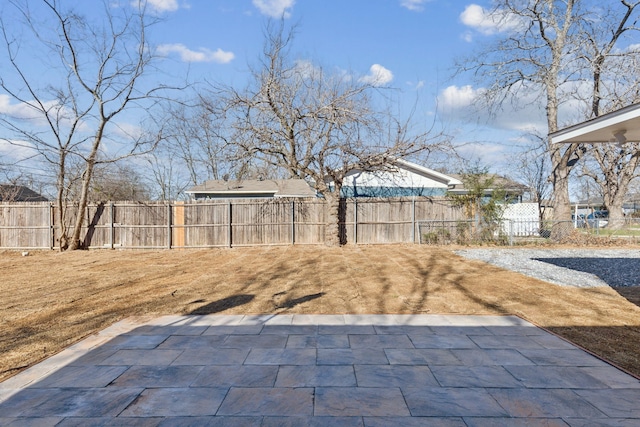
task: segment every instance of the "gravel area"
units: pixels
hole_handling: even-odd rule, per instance
[[[455,253],[466,258],[482,261],[552,283],[564,286],[587,287],[609,286],[614,287],[640,286],[640,250],[616,249],[533,249],[512,248],[514,249],[468,249],[455,251]]]

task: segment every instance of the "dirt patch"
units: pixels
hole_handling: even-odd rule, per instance
[[[144,315],[189,314],[259,314],[263,313],[354,314],[426,313],[455,314],[514,314],[554,332],[640,376],[640,294],[634,289],[619,292],[609,287],[582,289],[557,286],[480,262],[460,258],[449,249],[410,245],[332,247],[310,246],[171,251],[98,251],[65,253],[33,252],[24,258],[19,252],[0,252],[0,268],[2,272],[0,310],[0,381],[125,317]]]

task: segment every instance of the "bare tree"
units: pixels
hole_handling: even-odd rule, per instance
[[[153,198],[163,201],[172,201],[178,199],[183,192],[188,188],[189,179],[183,175],[183,169],[172,155],[160,147],[153,152],[146,155],[144,159],[148,166],[150,173],[148,177],[148,186],[153,189],[151,192]]]
[[[514,165],[514,172],[521,182],[529,189],[531,201],[539,203],[539,216],[540,220],[544,220],[546,204],[550,199],[551,195],[551,189],[548,179],[550,171],[550,161],[546,154],[546,146],[545,142],[546,138],[535,135],[529,135],[531,140],[538,142],[529,149],[521,153],[518,157],[518,161]]]
[[[604,19],[587,10],[588,5],[594,7],[594,3],[576,0],[495,0],[491,15],[493,21],[504,29],[511,28],[497,42],[481,52],[478,56],[457,65],[460,71],[474,70],[480,81],[490,83],[484,101],[498,110],[509,99],[515,99],[524,94],[537,94],[537,98],[545,108],[548,134],[559,129],[559,109],[564,103],[584,98],[584,80],[585,58],[584,51],[589,35],[595,40],[600,52],[613,52],[619,41],[619,35],[631,28],[628,11],[634,12],[636,4],[625,0],[613,3],[608,2],[611,18]],[[582,154],[578,144],[552,144],[547,140],[545,150],[550,160],[551,169],[549,178],[553,187],[554,219],[565,220],[570,219],[569,186],[569,175],[576,161]],[[601,62],[607,62],[607,53]],[[594,71],[599,68],[596,59]],[[596,94],[599,89],[594,86],[593,90]]]
[[[596,20],[585,21],[583,52],[581,57],[588,66],[589,74],[587,78],[591,81],[590,112],[586,118],[593,118],[636,102],[640,99],[639,89],[640,81],[637,71],[640,60],[640,52],[637,48],[625,49],[615,49],[618,42],[631,34],[637,34],[639,28],[636,26],[637,12],[640,6],[640,1],[621,0],[615,8],[608,2]],[[589,176],[600,186],[605,205],[609,212],[609,228],[618,228],[623,226],[623,203],[629,189],[630,182],[637,176],[640,163],[640,143],[635,142],[620,144],[589,144],[588,154],[595,160],[596,168],[583,167],[583,174]],[[601,32],[602,22],[606,22],[606,26],[610,31]]]
[[[235,147],[231,142],[230,127],[226,121],[224,110],[221,106],[211,104],[220,101],[219,99],[196,97],[195,101],[169,105],[164,114],[167,132],[162,144],[167,152],[171,153],[184,167],[188,173],[190,185],[196,185],[204,180],[213,179],[221,179],[226,175],[233,174],[233,167],[237,164],[231,160],[236,160]]]
[[[598,208],[602,207],[604,197],[600,185],[594,182],[593,178],[582,172],[578,174],[575,184],[575,190],[579,202],[586,203],[589,208]]]
[[[290,51],[293,33],[285,31],[282,22],[279,26],[270,23],[265,32],[265,44],[259,67],[252,70],[251,83],[242,90],[220,85],[214,87],[212,96],[221,98],[236,131],[234,142],[240,146],[245,154],[286,172],[290,177],[305,179],[319,191],[327,201],[329,208],[326,241],[330,246],[340,244],[340,197],[344,178],[349,171],[356,169],[368,171],[389,167],[389,160],[434,149],[443,140],[430,137],[428,132],[412,134],[407,124],[397,120],[385,112],[375,108],[373,98],[378,82],[358,80],[343,74],[330,74],[309,62],[292,59]]]
[[[142,201],[150,199],[150,193],[142,175],[136,165],[120,162],[118,163],[109,163],[97,164],[93,172],[93,176],[87,197],[89,202],[126,201]],[[79,181],[69,189],[70,199],[79,199],[79,193],[83,190]]]
[[[639,176],[638,169],[640,162],[640,143],[627,143],[622,145],[612,144],[593,144],[589,153],[598,168],[590,167],[588,162],[582,170],[582,174],[591,178],[600,188],[604,204],[609,212],[608,228],[622,228],[624,216],[623,205],[633,179]]]
[[[203,97],[197,94],[190,99],[174,100],[165,104],[163,109],[155,120],[155,129],[148,130],[151,135],[163,134],[154,152],[146,157],[151,169],[153,186],[159,190],[158,197],[164,200],[172,200],[185,197],[184,191],[191,186],[199,184],[206,180],[268,178],[280,178],[274,171],[257,162],[255,158],[246,156],[245,152],[235,143],[232,124],[228,119],[226,106],[221,104],[224,100],[217,97]]]
[[[592,87],[590,95],[590,118],[598,116],[607,111],[612,111],[627,105],[629,100],[629,95],[637,94],[638,88],[638,79],[635,75],[640,57],[640,52],[637,48],[627,49],[616,49],[620,41],[632,34],[637,34],[639,29],[636,25],[637,11],[640,5],[640,1],[620,0],[614,3],[608,2],[600,7],[597,14],[582,22],[583,30],[580,35],[584,42],[580,45],[582,52],[580,59],[589,66],[584,69],[589,71],[589,79]],[[635,102],[640,98],[634,96],[630,101]],[[627,76],[625,71],[630,72]]]
[[[150,23],[144,11],[144,2],[132,2],[116,6],[106,0],[102,1],[102,12],[97,22],[67,7],[69,3],[57,0],[10,0],[0,23],[5,48],[2,57],[5,64],[0,82],[0,86],[18,106],[16,114],[0,117],[0,123],[7,132],[3,137],[6,141],[35,149],[44,160],[55,166],[60,236],[59,245],[61,250],[82,248],[81,234],[94,171],[97,164],[118,159],[142,151],[147,142],[134,135],[117,136],[125,132],[114,120],[125,111],[135,108],[148,108],[154,94],[161,86],[147,87],[144,79],[153,56],[146,39],[146,32]],[[78,179],[80,191],[72,215],[67,213],[68,190],[73,179]],[[68,176],[70,163],[79,168],[80,174],[76,177]],[[67,224],[67,217],[73,218],[74,224],[70,228]]]

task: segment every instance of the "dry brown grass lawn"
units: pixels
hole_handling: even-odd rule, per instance
[[[99,251],[64,253],[36,251],[23,258],[19,252],[0,252],[0,293],[0,381],[125,317],[143,315],[185,314],[330,313],[413,313],[514,314],[552,331],[635,374],[640,374],[640,288],[617,290],[605,287],[586,289],[561,287],[482,263],[460,258],[447,249],[412,245],[350,246],[340,248],[309,246],[171,251]]]

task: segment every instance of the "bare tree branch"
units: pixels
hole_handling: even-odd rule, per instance
[[[574,0],[495,0],[491,15],[516,24],[517,30],[505,30],[500,35],[497,42],[483,50],[474,58],[468,58],[457,64],[459,72],[472,71],[480,83],[489,83],[482,102],[494,111],[500,108],[508,100],[517,102],[522,95],[535,96],[545,108],[548,134],[559,130],[559,110],[562,105],[571,101],[580,100],[591,106],[591,110],[598,109],[604,96],[603,83],[604,71],[613,60],[628,63],[635,55],[623,54],[618,47],[623,36],[636,30],[637,8],[639,2],[626,0],[600,3],[598,16],[589,7],[592,3]],[[547,141],[545,150],[550,160],[550,181],[553,187],[554,219],[565,220],[570,218],[569,187],[569,176],[576,159],[584,154],[579,144],[554,145]],[[585,81],[592,83],[592,89],[585,91]],[[585,75],[587,69],[592,75]],[[636,85],[622,85],[628,88]]]
[[[373,83],[359,81],[351,76],[327,73],[324,69],[309,62],[292,60],[290,50],[294,32],[286,31],[282,22],[278,24],[270,23],[265,31],[265,45],[258,68],[253,68],[251,83],[242,90],[223,85],[214,85],[211,97],[221,97],[225,112],[235,129],[233,141],[245,154],[286,172],[291,177],[305,179],[319,191],[330,203],[330,221],[327,228],[327,242],[337,245],[339,233],[339,202],[343,180],[348,172],[355,169],[369,171],[389,168],[392,159],[428,152],[446,144],[445,137],[427,131],[415,133],[409,128],[409,124],[394,117],[387,111],[376,108],[374,98],[382,90]]]
[[[111,136],[119,129],[114,119],[130,108],[149,107],[155,102],[153,98],[164,87],[160,85],[147,88],[144,79],[148,67],[154,58],[146,40],[146,29],[153,23],[145,13],[144,2],[139,2],[139,9],[132,5],[113,8],[107,0],[102,2],[101,20],[94,22],[66,7],[61,0],[39,0],[35,2],[10,0],[9,7],[0,21],[0,26],[5,49],[3,58],[11,67],[12,75],[0,79],[0,87],[19,106],[27,109],[28,115],[1,116],[0,123],[7,133],[1,136],[4,140],[36,150],[45,160],[56,167],[57,183],[58,223],[61,227],[59,244],[61,249],[76,249],[82,247],[81,234],[85,217],[82,213],[86,207],[92,187],[92,181],[95,165],[107,163],[152,149],[157,139],[129,138],[129,149],[125,154],[107,155],[105,144],[114,140]],[[67,223],[67,205],[70,188],[78,188],[74,182],[80,180],[77,202],[73,226]],[[26,62],[35,58],[47,65],[40,69]],[[12,34],[17,27],[22,29],[19,35]]]

